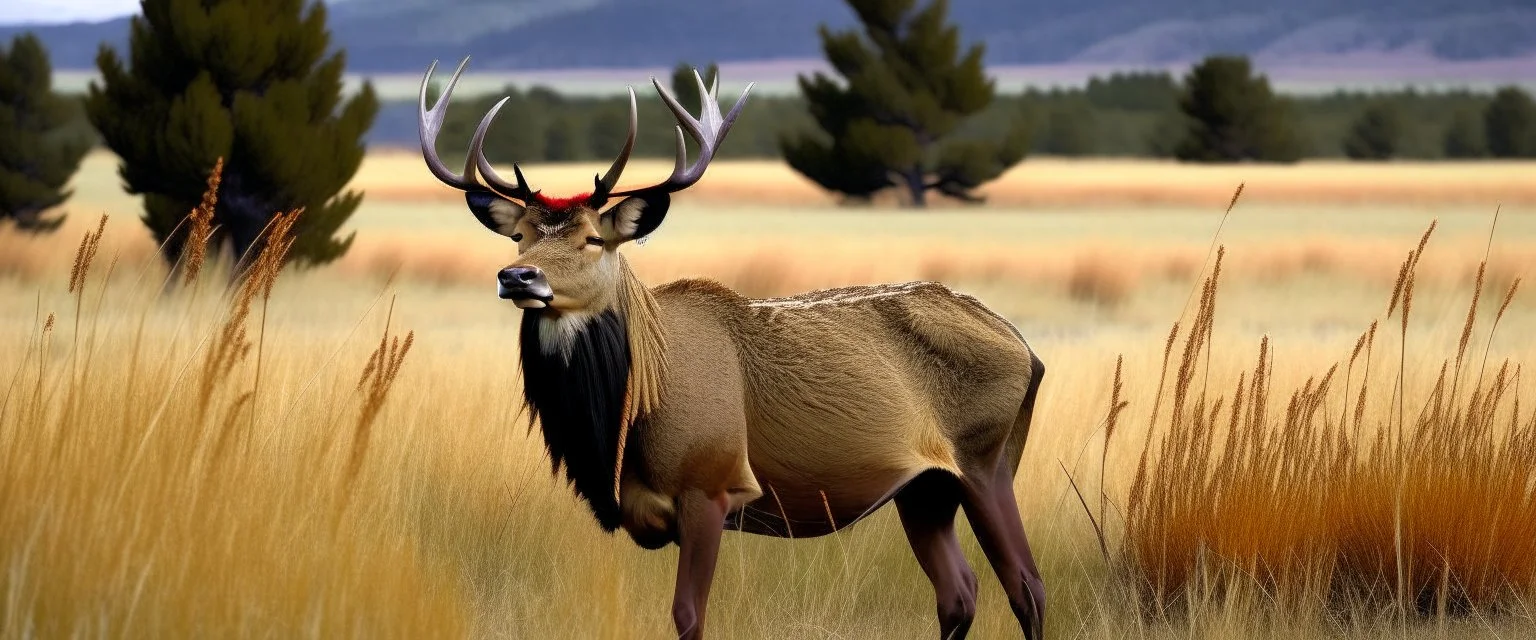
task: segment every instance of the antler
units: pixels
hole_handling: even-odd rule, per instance
[[[632,151],[636,139],[637,127],[637,111],[636,96],[632,87],[627,87],[630,101],[630,112],[628,133],[625,145],[607,172],[601,177],[594,176],[594,190],[590,198],[591,203],[600,206],[602,202],[606,201],[619,179]]]
[[[677,120],[677,153],[674,171],[665,181],[651,186],[610,194],[615,196],[647,192],[673,193],[689,187],[701,178],[718,148],[745,104],[748,94],[756,83],[749,83],[728,114],[722,116],[717,95],[719,81],[718,74],[708,89],[695,68],[693,73],[702,100],[700,119],[693,118],[681,104],[653,77],[652,83]],[[633,142],[633,119],[632,115],[631,141],[604,180],[616,182]],[[687,164],[684,130],[700,146],[700,156],[691,166]],[[633,94],[631,90],[631,103],[633,109]]]
[[[533,195],[517,163],[513,164],[514,174],[517,181],[515,185],[505,182],[495,171],[485,156],[483,146],[490,124],[509,98],[505,96],[493,106],[482,119],[471,141],[470,157],[492,191],[504,197],[526,201]]]
[[[469,60],[467,55],[461,62],[439,97],[436,104],[429,110],[426,105],[428,84],[437,64],[434,60],[423,77],[419,92],[419,135],[424,159],[431,173],[446,185],[464,191],[492,191],[504,197],[525,200],[532,195],[518,167],[514,164],[517,183],[512,185],[501,179],[484,158],[483,143],[491,121],[508,99],[504,98],[489,111],[478,126],[466,158],[465,168],[462,174],[454,174],[442,161],[436,152],[436,139],[446,118],[446,111],[454,88]],[[476,175],[476,168],[484,178],[484,184]]]
[[[467,56],[460,64],[439,97],[436,105],[429,111],[426,105],[428,84],[437,64],[434,59],[424,77],[419,90],[419,136],[424,159],[431,173],[446,185],[462,190],[484,189],[475,176],[474,171],[473,157],[467,157],[464,174],[454,174],[442,161],[436,152],[436,139],[446,118],[446,108],[450,100],[452,92],[469,59]]]
[[[700,179],[742,108],[755,83],[749,83],[729,113],[722,116],[718,101],[718,74],[707,90],[696,68],[693,73],[702,101],[700,117],[696,120],[653,76],[652,83],[677,120],[677,153],[675,169],[665,181],[648,187],[617,192],[613,192],[632,152],[636,138],[637,122],[637,105],[633,88],[629,88],[630,106],[629,131],[625,145],[606,173],[601,176],[594,176],[594,190],[589,199],[594,206],[599,206],[611,196],[641,193],[672,193],[689,187]],[[513,165],[516,184],[501,179],[485,156],[483,145],[491,123],[509,98],[504,98],[493,106],[482,119],[473,136],[463,173],[458,175],[446,167],[436,152],[436,139],[446,118],[446,110],[453,90],[469,60],[465,57],[445,87],[435,106],[430,109],[426,107],[427,88],[438,61],[430,65],[422,81],[419,93],[419,132],[424,160],[432,174],[445,184],[463,191],[492,191],[503,197],[526,201],[534,196],[517,164]],[[685,131],[700,146],[700,155],[692,165],[687,165]]]

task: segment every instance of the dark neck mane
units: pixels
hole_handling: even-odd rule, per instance
[[[542,311],[526,310],[522,319],[520,345],[525,405],[532,421],[538,423],[556,475],[564,467],[566,480],[589,505],[600,526],[612,532],[620,523],[620,512],[614,494],[619,439],[625,420],[625,401],[631,361],[626,322],[620,314],[611,309],[589,319],[574,335],[568,353],[546,353],[539,340]]]
[[[586,320],[570,339],[569,348],[547,353],[540,342],[540,325],[547,311],[525,310],[521,327],[520,346],[525,408],[532,424],[539,424],[555,475],[564,467],[567,481],[584,498],[602,527],[611,533],[620,523],[619,494],[621,474],[627,475],[625,452],[640,449],[632,444],[642,439],[646,418],[660,406],[662,381],[666,370],[666,347],[659,304],[619,255],[619,278],[616,305]]]

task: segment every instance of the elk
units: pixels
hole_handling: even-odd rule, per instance
[[[684,279],[649,288],[638,279],[618,247],[644,238],[662,223],[673,195],[699,181],[745,103],[751,84],[723,117],[717,100],[718,76],[710,88],[694,73],[703,104],[696,119],[652,77],[652,84],[678,122],[676,168],[663,182],[642,188],[614,190],[633,148],[637,125],[635,91],[629,88],[629,135],[619,155],[587,194],[555,198],[531,189],[516,163],[513,183],[503,179],[485,158],[483,141],[505,98],[487,112],[474,132],[462,174],[445,167],[435,143],[466,57],[429,110],[426,89],[437,63],[430,65],[419,90],[419,130],[424,161],[435,178],[462,192],[477,221],[518,244],[515,262],[497,272],[498,294],[522,309],[519,344],[524,406],[553,464],[607,533],[622,527],[641,548],[680,547],[672,613],[679,637],[700,638],[722,532],[730,530],[779,537],[815,537],[845,528],[892,500],[917,561],[933,585],[942,637],[964,638],[974,617],[978,581],[962,555],[954,520],[962,506],[1027,638],[1042,637],[1045,590],[1024,531],[1013,486],[1045,367],[1015,327],[975,299],[933,282],[851,286],[770,299],[750,299],[711,279]],[[684,133],[698,144],[698,158],[688,164]]]

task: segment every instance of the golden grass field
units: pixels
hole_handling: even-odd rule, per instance
[[[987,207],[840,207],[779,165],[720,162],[647,244],[623,249],[647,282],[703,274],[756,296],[860,282],[935,278],[976,296],[1016,323],[1050,368],[1015,489],[1047,583],[1049,637],[1523,637],[1536,631],[1536,520],[1529,463],[1536,455],[1529,384],[1515,371],[1535,355],[1536,304],[1522,289],[1492,325],[1509,288],[1536,264],[1536,165],[1509,163],[1186,167],[1150,162],[1030,160],[990,187]],[[452,192],[433,183],[415,155],[370,155],[355,183],[370,194],[354,220],[355,248],[334,266],[279,274],[269,296],[225,292],[217,262],[192,286],[160,294],[165,273],[107,154],[87,158],[63,230],[43,239],[0,233],[0,637],[668,637],[675,547],[651,553],[600,531],[565,486],[550,477],[541,445],[518,413],[515,309],[494,296],[493,273],[510,261],[511,243],[480,228]],[[835,536],[797,541],[726,535],[709,614],[713,638],[920,638],[934,635],[932,594],[888,508]],[[964,547],[983,584],[974,638],[1022,637],[965,524]],[[1442,361],[1455,362],[1484,253],[1488,256],[1458,392],[1434,391]],[[529,166],[529,179],[551,193],[585,187],[600,166]],[[1387,316],[1402,264],[1433,220],[1436,227],[1414,269],[1410,315],[1401,339],[1402,302]],[[84,280],[72,271],[77,249],[103,213],[110,215]],[[665,162],[636,162],[628,175],[637,183],[668,171]],[[1065,468],[1104,529],[1108,562]],[[1267,412],[1254,413],[1253,375],[1267,377]],[[1201,295],[1215,262],[1212,237],[1224,248],[1218,287]],[[1370,348],[1350,362],[1355,345],[1374,320],[1380,323]],[[1245,192],[1223,225],[1223,213],[1238,182]],[[1397,563],[1411,594],[1398,608]],[[1255,369],[1260,340],[1267,336],[1270,359]],[[1367,360],[1366,409],[1355,413]],[[1146,442],[1152,454],[1139,484],[1138,465]],[[1182,327],[1163,366],[1171,323]],[[1111,422],[1112,395],[1129,403]]]

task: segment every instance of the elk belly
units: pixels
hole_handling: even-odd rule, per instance
[[[816,535],[851,524],[886,502],[905,485],[925,471],[936,469],[959,475],[954,452],[931,410],[918,404],[904,401],[874,401],[839,407],[799,401],[758,416],[749,427],[751,462],[759,483],[768,495],[754,503],[754,509],[773,519],[789,518],[795,536]],[[905,395],[887,393],[886,400]]]

